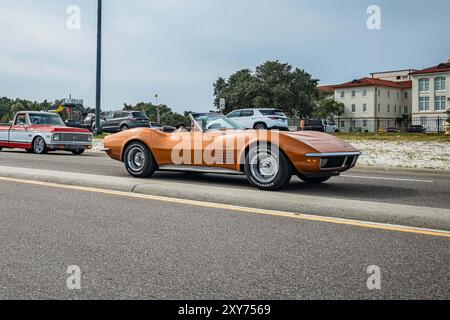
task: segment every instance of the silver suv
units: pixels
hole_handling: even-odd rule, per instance
[[[244,127],[249,129],[264,130],[270,130],[275,129],[284,131],[288,130],[288,121],[286,116],[283,111],[275,109],[239,109],[241,110],[236,110],[227,115],[228,118],[232,119],[239,124]]]

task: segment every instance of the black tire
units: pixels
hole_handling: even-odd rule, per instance
[[[3,148],[0,147],[0,152],[1,152]]]
[[[120,127],[120,131],[124,131],[129,130],[129,127],[127,125],[123,125]]]
[[[33,149],[34,153],[39,154],[44,154],[48,153],[48,150],[45,141],[42,137],[39,136],[35,138],[33,142]]]
[[[84,149],[77,149],[79,150],[75,150],[71,151],[73,154],[78,156],[82,155],[85,151]]]
[[[153,175],[157,168],[157,164],[155,159],[152,153],[148,147],[144,143],[138,142],[133,142],[127,146],[124,155],[124,162],[126,169],[131,176],[139,178],[147,178]]]
[[[281,189],[289,183],[292,177],[292,171],[291,166],[285,155],[277,148],[270,145],[259,146],[255,146],[251,147],[246,155],[244,170],[246,176],[251,185],[261,190],[270,191],[276,191]],[[265,172],[260,170],[265,170]]]
[[[303,181],[306,183],[311,184],[319,184],[323,183],[327,181],[331,178],[331,176],[321,177],[312,177],[300,176],[301,175],[297,176]]]
[[[254,129],[257,130],[267,130],[267,125],[263,123],[258,123],[254,125]]]

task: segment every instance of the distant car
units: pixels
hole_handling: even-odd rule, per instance
[[[427,130],[424,126],[420,125],[413,125],[411,126],[407,129],[407,133],[425,133]]]
[[[275,109],[239,109],[241,110],[236,110],[227,115],[227,117],[233,120],[243,127],[248,129],[265,130],[276,130],[289,131],[287,118],[283,111]]]
[[[104,115],[101,120],[102,131],[110,133],[116,133],[122,131],[135,128],[150,128],[151,126],[148,118],[144,112],[140,111],[112,111],[114,112],[109,112]],[[96,132],[95,122],[92,126],[92,131]]]
[[[400,131],[401,130],[395,127],[389,127],[384,129],[384,133],[399,133]]]
[[[306,131],[314,131],[328,133],[335,133],[340,132],[339,128],[332,121],[324,119],[311,119],[307,121],[306,121],[304,129]]]
[[[86,117],[81,123],[81,127],[92,131],[92,130],[94,126],[96,117],[95,114],[91,113],[86,116]]]

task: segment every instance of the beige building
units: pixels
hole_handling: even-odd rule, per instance
[[[367,77],[342,84],[326,87],[334,90],[334,99],[339,102],[345,104],[345,111],[343,115],[335,119],[342,132],[376,132],[381,129],[393,127],[405,130],[412,111],[412,83],[409,79],[411,70],[402,70],[400,71],[391,71],[371,74],[371,77]]]
[[[450,59],[445,63],[441,63],[440,65],[411,73],[412,81],[412,112],[413,124],[424,126],[428,132],[443,132],[446,119],[447,118],[446,111],[450,109],[450,104],[448,100],[450,97]]]

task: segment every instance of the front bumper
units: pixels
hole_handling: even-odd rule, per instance
[[[47,148],[51,150],[63,150],[70,151],[81,150],[85,150],[92,149],[92,145],[86,144],[74,144],[62,143],[58,144],[52,143],[54,144],[47,145]]]
[[[310,153],[306,155],[307,158],[312,159],[318,160],[321,173],[322,172],[343,172],[355,167],[358,160],[361,155],[361,152],[337,152],[335,153]]]

